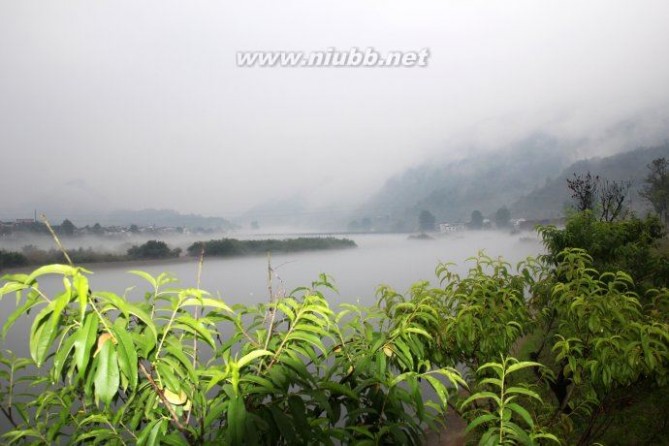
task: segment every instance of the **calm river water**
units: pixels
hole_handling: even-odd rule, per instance
[[[385,284],[404,294],[415,281],[427,280],[437,285],[434,269],[440,261],[456,263],[455,271],[465,274],[470,265],[465,260],[483,250],[491,257],[502,256],[513,265],[528,256],[535,256],[543,250],[540,241],[530,234],[512,235],[493,232],[468,232],[430,240],[409,240],[406,235],[352,235],[359,247],[351,249],[272,255],[272,265],[280,279],[273,282],[275,292],[282,287],[288,292],[298,286],[309,286],[322,272],[331,275],[339,291],[338,295],[328,294],[331,304],[345,302],[369,305],[375,303],[375,291],[380,284]],[[220,259],[210,258],[205,260],[202,272],[201,287],[230,304],[252,304],[268,300],[267,281],[267,258],[263,256]],[[148,287],[142,279],[127,273],[131,269],[141,269],[155,275],[167,271],[179,279],[179,285],[186,287],[196,286],[197,260],[166,263],[133,265],[121,264],[89,265],[94,274],[89,278],[92,289],[110,291],[123,294],[128,288],[129,298],[140,300]],[[34,314],[29,319],[22,317],[14,326],[0,348],[12,350],[20,355],[29,356],[27,336]],[[62,280],[56,276],[44,276],[39,286],[50,295],[62,289]],[[5,319],[16,306],[14,296],[5,296],[0,303],[0,324],[4,324]],[[0,433],[8,428],[4,419],[0,421]]]
[[[520,236],[488,231],[476,232],[464,232],[430,240],[409,240],[406,235],[358,235],[350,236],[357,244],[358,248],[272,255],[272,265],[281,281],[274,280],[274,291],[283,287],[287,292],[299,286],[308,286],[324,272],[333,278],[340,294],[331,296],[333,305],[339,302],[360,303],[366,305],[374,303],[376,288],[385,283],[403,294],[415,281],[426,280],[437,283],[434,271],[440,261],[457,263],[455,269],[463,274],[470,267],[466,259],[481,250],[491,257],[501,256],[513,265],[528,256],[535,256],[542,251],[542,244],[532,234]],[[201,287],[230,304],[252,304],[267,300],[267,258],[263,256],[229,258],[207,258],[204,263],[201,278]],[[178,278],[180,286],[189,287],[196,286],[197,260],[168,263],[143,263],[139,265],[115,264],[88,265],[94,273],[89,279],[94,290],[112,291],[123,295],[127,288],[135,287],[128,292],[140,299],[147,287],[142,279],[127,273],[132,269],[140,269],[154,275],[165,271]],[[58,277],[46,276],[40,282],[42,289],[53,292],[63,286]],[[14,307],[14,298],[6,296],[0,304],[0,310],[4,315]]]

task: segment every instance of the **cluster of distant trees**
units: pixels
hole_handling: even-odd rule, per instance
[[[301,237],[299,238],[279,240],[275,239],[251,240],[242,240],[227,238],[205,241],[207,242],[196,242],[187,248],[187,253],[191,256],[198,256],[203,252],[209,256],[234,256],[260,254],[271,252],[295,252],[311,250],[322,250],[348,248],[357,247],[354,241],[344,238],[343,239],[331,237]]]
[[[574,201],[574,207],[577,212],[589,211],[596,214],[600,221],[610,222],[625,216],[626,210],[624,204],[631,188],[631,181],[625,180],[610,180],[588,172],[584,174],[573,174],[573,178],[567,178],[567,186]],[[657,158],[648,165],[649,172],[644,181],[644,186],[640,192],[641,197],[649,202],[660,219],[665,225],[669,225],[669,163],[666,158]],[[429,232],[437,229],[435,216],[429,210],[422,210],[418,217],[418,227],[420,231]],[[511,221],[511,214],[508,208],[505,206],[498,209],[492,219],[497,228],[508,228]],[[466,226],[470,229],[484,229],[484,215],[478,210],[474,210]]]
[[[302,237],[293,239],[278,240],[274,239],[256,240],[240,240],[227,238],[194,243],[186,251],[191,256],[199,256],[202,251],[209,256],[235,256],[259,254],[270,252],[295,252],[313,250],[325,250],[357,247],[353,240],[330,237]],[[183,251],[179,248],[170,248],[165,242],[157,240],[150,240],[145,243],[133,246],[127,250],[126,254],[117,254],[93,251],[92,248],[68,250],[68,255],[75,264],[103,262],[113,262],[131,260],[150,260],[176,258],[180,256]],[[53,263],[62,263],[66,261],[62,252],[55,249],[45,250],[29,245],[23,248],[21,252],[9,252],[0,250],[0,270],[28,265],[39,265]]]
[[[175,258],[180,256],[181,252],[181,248],[170,249],[165,242],[154,240],[150,240],[141,245],[131,247],[127,252],[127,256],[131,259],[154,259]]]
[[[67,251],[70,259],[77,264],[104,262],[114,262],[130,260],[161,259],[180,257],[181,248],[170,249],[164,241],[150,240],[143,244],[133,246],[127,250],[126,254],[118,254],[95,251],[91,248],[80,248]],[[64,263],[66,259],[61,251],[54,249],[44,250],[28,244],[19,252],[11,252],[0,250],[0,270],[28,265],[38,265],[54,263]]]
[[[567,184],[577,212],[589,211],[598,214],[600,221],[610,222],[625,216],[626,212],[624,205],[625,201],[629,194],[631,182],[606,179],[588,172],[577,176],[575,172],[572,179],[567,179]],[[666,158],[657,158],[648,165],[649,172],[644,180],[644,185],[639,194],[650,203],[659,218],[665,225],[669,225],[669,163]]]

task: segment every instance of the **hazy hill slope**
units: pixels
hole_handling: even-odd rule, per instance
[[[571,199],[566,184],[566,179],[572,177],[574,173],[582,174],[588,171],[595,175],[611,180],[631,181],[631,188],[626,201],[628,207],[638,212],[645,212],[648,208],[647,203],[639,197],[638,193],[648,172],[647,166],[654,159],[662,157],[669,157],[669,141],[661,146],[639,149],[614,155],[609,157],[588,159],[579,161],[567,167],[555,178],[547,182],[544,186],[537,188],[519,199],[511,207],[512,214],[532,218],[547,218],[562,215],[566,206],[570,204]]]
[[[110,212],[100,218],[100,223],[111,225],[124,225],[135,224],[143,226],[149,226],[153,225],[167,227],[184,227],[193,229],[197,228],[221,230],[227,230],[234,229],[235,225],[223,218],[217,217],[208,217],[195,214],[182,214],[176,211],[169,209],[145,209],[136,211],[132,210],[118,210]]]
[[[408,170],[404,173],[389,180],[379,192],[369,200],[359,213],[382,221],[395,222],[404,222],[408,229],[414,225],[418,214],[424,209],[429,210],[441,221],[468,221],[473,210],[480,210],[485,216],[494,213],[499,207],[510,204],[532,189],[546,183],[547,179],[560,173],[570,162],[569,154],[575,145],[541,134],[528,138],[512,146],[490,153],[483,153],[452,162],[425,164]]]

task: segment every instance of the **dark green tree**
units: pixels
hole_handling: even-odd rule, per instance
[[[505,228],[509,226],[510,220],[511,215],[509,210],[505,205],[503,207],[497,210],[495,216],[495,223],[498,228]]]
[[[139,246],[134,246],[127,251],[129,257],[137,259],[154,259],[176,257],[180,254],[180,250],[170,250],[168,246],[165,242],[154,240],[150,240]]]
[[[95,223],[93,227],[92,228],[92,232],[97,235],[99,235],[103,234],[104,231],[102,227],[99,223]]]
[[[68,219],[65,219],[61,224],[59,230],[60,228],[60,233],[67,236],[73,236],[76,229],[75,225]]]
[[[664,235],[662,223],[655,215],[642,219],[632,216],[626,219],[612,222],[601,221],[590,211],[573,214],[568,217],[564,229],[553,226],[545,226],[538,229],[548,253],[543,257],[554,265],[558,263],[560,253],[569,248],[577,248],[585,250],[591,256],[594,267],[603,272],[625,271],[630,274],[642,291],[650,286],[657,287],[669,285],[667,270],[669,260],[655,248]]]
[[[483,217],[482,213],[478,210],[476,210],[472,212],[470,221],[469,226],[470,229],[482,229],[483,225]]]
[[[646,184],[639,194],[651,203],[655,211],[664,223],[667,225],[669,224],[669,163],[666,158],[659,158],[652,161],[648,167],[650,171],[645,180]]]
[[[434,231],[435,229],[436,219],[434,215],[430,212],[426,210],[422,210],[419,216],[419,227],[421,231]]]

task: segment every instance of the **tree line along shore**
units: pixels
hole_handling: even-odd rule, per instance
[[[158,260],[176,258],[187,256],[196,257],[202,255],[220,257],[230,257],[263,254],[269,252],[278,253],[353,248],[357,246],[354,241],[346,238],[324,237],[299,237],[287,239],[242,240],[231,238],[226,238],[195,242],[184,251],[180,248],[171,248],[167,243],[157,240],[150,240],[140,245],[135,245],[128,249],[125,254],[119,254],[97,251],[91,248],[79,248],[66,251],[72,262],[79,264],[86,263],[117,262],[140,260]],[[43,265],[53,263],[59,263],[65,261],[64,254],[56,249],[45,250],[32,246],[26,246],[20,252],[0,250],[0,270],[25,266]]]

